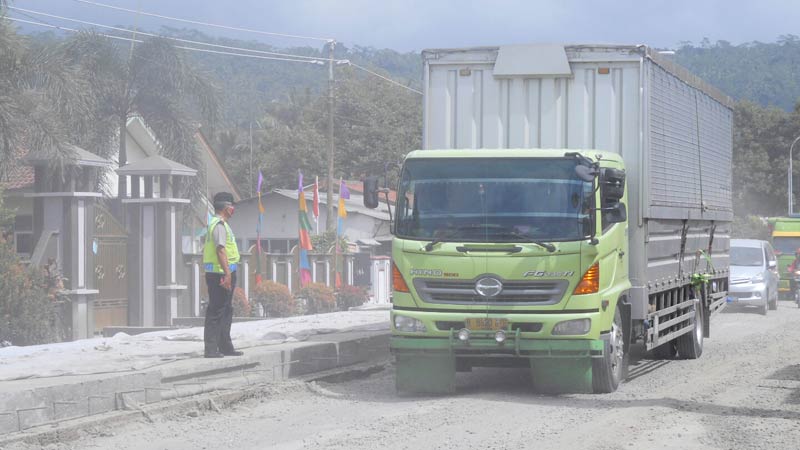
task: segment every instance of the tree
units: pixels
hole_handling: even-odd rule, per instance
[[[84,70],[93,95],[97,97],[101,115],[112,118],[117,136],[124,136],[128,120],[135,115],[140,115],[152,129],[160,142],[164,156],[202,171],[194,136],[197,128],[193,119],[197,116],[202,117],[205,126],[213,129],[219,119],[218,89],[189,64],[181,53],[165,39],[151,38],[126,50],[110,39],[93,33],[79,33],[64,44],[63,49],[68,58]],[[118,162],[120,167],[127,163],[127,152],[125,139],[119,138],[118,143]],[[120,178],[119,191],[120,197],[127,193],[125,178]],[[199,192],[197,188],[189,192]]]
[[[0,170],[4,170],[16,163],[23,148],[27,148],[38,156],[51,161],[53,166],[61,166],[73,156],[65,144],[74,142],[74,138],[86,130],[74,127],[76,120],[91,116],[96,106],[96,99],[90,93],[90,87],[85,78],[85,74],[77,67],[71,64],[58,48],[32,46],[28,40],[19,36],[5,18],[5,8],[0,4]]]
[[[357,178],[364,174],[383,174],[386,163],[399,162],[406,153],[421,146],[422,124],[422,108],[420,96],[371,76],[364,76],[350,69],[341,69],[337,75],[335,120],[336,168],[335,177]],[[327,136],[326,96],[314,96],[310,89],[301,93],[295,92],[288,96],[288,102],[269,102],[258,129],[254,129],[254,165],[261,169],[270,188],[296,186],[297,171],[301,170],[307,177],[326,174]],[[253,181],[249,179],[249,146],[247,133],[239,132],[235,144],[226,136],[225,160],[241,190],[248,191]]]

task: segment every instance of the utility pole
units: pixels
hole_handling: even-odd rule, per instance
[[[328,144],[329,142],[328,157],[327,190],[326,197],[326,231],[334,230],[335,224],[333,210],[333,190],[334,168],[334,153],[335,149],[334,138],[334,50],[336,43],[335,39],[328,42],[329,48],[329,65],[328,88]]]

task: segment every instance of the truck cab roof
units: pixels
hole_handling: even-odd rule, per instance
[[[610,161],[622,164],[623,160],[619,154],[607,151],[590,149],[529,149],[518,148],[514,149],[444,149],[416,150],[409,153],[405,159],[434,158],[522,158],[558,158],[563,157],[568,153],[577,152],[590,159],[596,160],[598,156],[604,161]]]

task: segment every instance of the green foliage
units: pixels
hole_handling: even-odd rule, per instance
[[[284,285],[270,281],[262,281],[259,285],[255,286],[251,295],[251,301],[261,303],[267,317],[287,317],[296,315],[298,310],[296,301],[292,296],[288,288]]]
[[[328,251],[334,247],[337,239],[337,235],[335,230],[330,230],[317,234],[311,234],[311,241],[315,253],[328,253]],[[339,240],[340,248],[342,253],[346,253],[348,248],[347,236],[342,236]]]
[[[234,291],[233,300],[232,298],[233,313],[234,317],[250,317],[252,314],[252,307],[242,288],[237,287]]]
[[[7,341],[15,345],[29,345],[56,342],[68,338],[68,332],[62,319],[57,312],[65,312],[65,308],[58,307],[65,304],[62,277],[53,264],[48,264],[44,271],[29,267],[20,261],[10,240],[5,237],[5,233],[0,233],[0,298],[0,342]],[[0,223],[6,223],[1,219],[6,219],[13,214],[3,205],[2,189],[0,189]]]
[[[786,215],[787,211],[787,173],[789,150],[793,141],[800,133],[800,112],[796,111],[789,113],[773,107],[766,108],[747,101],[737,103],[734,113],[733,188],[733,196],[734,212],[737,217],[745,217],[749,215],[768,216]],[[794,164],[795,199],[800,191],[800,164]],[[800,153],[800,146],[796,145],[794,151],[795,162]]]
[[[336,306],[336,298],[333,290],[329,287],[321,283],[310,283],[305,286],[297,293],[296,297],[305,302],[305,309],[307,314],[314,314],[332,312]]]
[[[96,98],[88,94],[90,90],[83,72],[69,61],[66,55],[56,46],[41,46],[32,44],[29,40],[17,34],[10,22],[4,20],[5,11],[0,8],[0,172],[18,163],[20,148],[27,148],[36,155],[50,161],[54,167],[60,167],[73,156],[65,144],[78,142],[77,138],[84,133],[93,134],[85,128],[78,126],[82,119],[91,116],[98,103]]]
[[[748,215],[746,216],[735,216],[732,226],[732,238],[742,238],[751,239],[770,240],[770,233],[769,228],[765,219],[754,215]]]
[[[748,100],[766,106],[775,106],[787,111],[793,110],[796,101],[800,96],[800,80],[797,76],[800,71],[800,39],[793,35],[782,36],[774,43],[750,42],[735,46],[726,41],[718,41],[713,44],[706,40],[697,46],[685,42],[676,53],[676,61],[704,80],[719,88],[724,92],[739,100]]]
[[[217,124],[219,115],[218,88],[205,79],[187,59],[184,52],[175,48],[167,39],[149,38],[132,48],[94,33],[81,33],[67,39],[61,46],[62,52],[68,57],[70,64],[80,68],[89,87],[87,95],[97,99],[99,106],[88,119],[95,120],[92,126],[107,135],[123,135],[128,119],[138,114],[152,130],[160,143],[163,156],[198,170],[201,176],[188,179],[186,189],[196,200],[203,193],[200,187],[204,167],[195,140],[198,119],[202,120],[204,127],[212,131]],[[126,139],[117,139],[120,165],[127,161]],[[97,151],[102,157],[114,152],[110,146]],[[96,122],[97,116],[105,119]]]
[[[338,310],[345,311],[352,307],[360,306],[369,301],[369,296],[365,288],[347,285],[339,289],[336,293],[336,305]]]

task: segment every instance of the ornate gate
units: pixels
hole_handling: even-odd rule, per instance
[[[127,234],[125,228],[104,208],[97,206],[95,220],[95,240],[92,245],[92,250],[95,254],[95,266],[94,270],[95,284],[99,292],[94,302],[94,313],[95,331],[100,331],[107,326],[128,326],[127,257]]]

